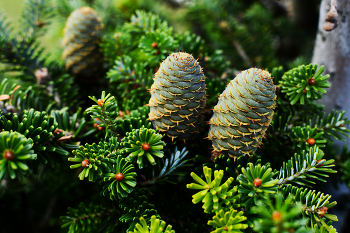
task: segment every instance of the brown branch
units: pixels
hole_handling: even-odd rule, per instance
[[[232,38],[232,45],[234,46],[238,53],[241,57],[248,65],[250,67],[252,67],[252,63],[244,50],[240,43],[234,38]]]
[[[278,0],[277,1],[273,0],[260,0],[261,3],[268,9],[276,13],[284,15],[287,15],[288,11],[286,5]]]
[[[331,6],[329,12],[328,12],[324,23],[323,28],[325,31],[331,31],[335,29],[338,25],[338,20],[337,3],[338,5],[337,0],[332,0],[331,2]]]

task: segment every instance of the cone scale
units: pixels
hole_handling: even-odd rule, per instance
[[[267,129],[271,122],[274,114],[275,103],[276,97],[274,84],[269,72],[255,68],[251,68],[240,73],[230,82],[222,94],[220,95],[218,103],[215,107],[213,116],[210,120],[210,128],[208,137],[212,142],[214,150],[232,157],[236,157],[247,154],[248,155],[255,152],[265,134]]]
[[[151,98],[149,102],[150,110],[149,117],[155,128],[162,132],[166,132],[167,136],[171,137],[172,139],[177,138],[184,140],[189,138],[198,132],[200,123],[202,122],[202,115],[206,101],[205,92],[205,87],[204,74],[199,64],[192,55],[181,52],[170,54],[161,64],[155,75],[154,82],[151,88]]]

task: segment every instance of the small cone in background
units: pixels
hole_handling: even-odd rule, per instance
[[[256,150],[265,134],[267,129],[271,122],[274,114],[275,103],[276,97],[274,84],[269,72],[255,68],[251,68],[240,73],[230,82],[219,98],[218,104],[214,107],[214,113],[210,121],[210,128],[208,137],[212,142],[214,150],[233,157],[237,157],[246,154],[250,155]]]
[[[100,18],[95,10],[89,7],[82,7],[73,11],[68,18],[64,30],[64,37],[62,43],[64,48],[62,56],[65,61],[65,65],[67,70],[79,79],[79,81],[86,82],[91,82],[90,78],[97,77],[101,72],[103,65],[103,56],[99,49],[99,45],[101,38],[103,26]]]
[[[178,138],[184,140],[189,138],[199,131],[199,125],[203,119],[202,115],[206,101],[205,82],[204,74],[199,64],[192,55],[182,52],[170,54],[161,64],[159,69],[155,74],[154,83],[151,88],[151,98],[149,102],[150,110],[149,117],[153,124],[159,131],[164,132],[173,139]]]

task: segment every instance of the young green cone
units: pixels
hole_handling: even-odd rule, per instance
[[[190,137],[199,130],[199,125],[202,120],[201,114],[204,110],[206,100],[204,74],[199,64],[192,55],[181,52],[170,54],[161,64],[159,70],[155,73],[154,83],[151,88],[151,98],[149,102],[150,110],[149,117],[155,127],[160,131],[164,131],[171,139],[178,138],[184,140]]]
[[[265,134],[267,128],[270,124],[273,117],[276,97],[274,84],[269,72],[255,68],[251,68],[240,73],[229,83],[224,92],[220,95],[218,104],[215,106],[213,116],[210,121],[210,128],[208,137],[212,142],[214,150],[230,156],[235,157],[245,154],[251,154],[256,150]]]

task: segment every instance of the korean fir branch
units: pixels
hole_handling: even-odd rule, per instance
[[[40,43],[35,39],[37,38],[24,36],[22,35],[12,36],[8,34],[0,35],[1,38],[0,41],[1,58],[2,62],[13,65],[13,66],[6,67],[6,71],[22,71],[24,75],[27,79],[33,80],[35,77],[35,71],[40,67],[45,67],[45,60],[47,56],[43,54],[44,49],[40,47]],[[1,24],[1,17],[0,20],[0,27],[4,25]],[[8,29],[5,33],[10,32]]]
[[[151,64],[155,64],[168,56],[169,53],[176,51],[176,48],[178,48],[178,42],[170,35],[164,32],[158,30],[151,32],[147,32],[141,37],[139,47],[141,51],[147,55],[149,59],[148,60]]]
[[[136,224],[140,223],[141,218],[143,218],[147,224],[151,222],[151,217],[156,215],[157,219],[161,217],[158,215],[154,205],[150,203],[147,202],[148,199],[144,190],[142,189],[135,189],[133,193],[130,196],[120,199],[119,203],[119,207],[123,209],[125,213],[119,218],[119,221],[125,223],[129,225],[127,232],[129,231],[133,231],[136,225]]]
[[[286,95],[289,100],[291,105],[297,104],[298,100],[300,104],[310,103],[310,100],[314,100],[322,98],[322,94],[327,92],[323,89],[329,87],[330,85],[327,79],[331,76],[327,74],[328,75],[323,76],[322,73],[324,70],[324,66],[321,66],[317,71],[318,65],[309,64],[308,66],[303,65],[299,66],[288,71],[284,74],[279,82],[278,87],[282,89],[281,93],[286,93]]]
[[[174,183],[168,180],[168,175],[182,175],[184,174],[180,172],[176,172],[178,168],[179,168],[185,165],[190,160],[184,160],[188,153],[188,152],[185,146],[182,150],[178,150],[176,146],[171,154],[165,158],[161,158],[163,159],[158,163],[158,167],[154,170],[160,172],[152,172],[152,177],[146,181],[142,181],[138,182],[138,185],[142,186],[151,185],[157,182],[168,181],[166,182]]]
[[[315,190],[309,190],[306,188],[300,188],[289,184],[280,189],[280,192],[284,195],[285,200],[289,194],[294,196],[294,203],[302,203],[302,211],[303,215],[310,218],[309,224],[312,228],[316,223],[319,227],[324,226],[328,229],[332,228],[325,222],[327,218],[332,221],[338,221],[337,217],[336,215],[328,214],[328,209],[334,207],[338,202],[330,202],[331,195],[322,193]]]
[[[273,232],[280,233],[284,232],[313,233],[312,229],[306,229],[306,227],[308,220],[307,218],[300,218],[303,210],[303,206],[300,202],[294,203],[294,199],[293,195],[289,195],[289,196],[285,198],[282,193],[278,193],[272,201],[271,197],[267,196],[264,202],[260,200],[258,201],[257,205],[252,208],[255,213],[260,217],[254,220],[254,226],[253,230],[257,232]]]
[[[119,113],[121,119],[118,119],[116,123],[117,123],[117,129],[120,134],[124,136],[125,136],[127,132],[131,132],[135,129],[139,129],[142,127],[147,128],[151,128],[151,123],[148,119],[148,116],[150,112],[150,108],[147,106],[142,106],[144,107],[139,107],[129,112],[128,109],[125,113],[121,111]]]
[[[126,106],[128,99],[135,99],[139,98],[142,101],[149,98],[149,94],[147,91],[151,86],[153,82],[152,76],[153,70],[148,68],[148,62],[137,62],[128,55],[125,55],[116,59],[114,67],[107,72],[107,77],[111,82],[115,84],[117,90],[119,90],[123,99],[123,106]]]
[[[104,173],[101,180],[100,184],[104,185],[102,193],[100,194],[104,196],[109,195],[110,199],[113,200],[122,199],[120,198],[126,197],[132,192],[137,183],[136,178],[137,174],[136,174],[134,166],[127,161],[121,156],[123,155],[118,155],[115,162],[112,164],[110,173]]]
[[[31,36],[37,37],[42,35],[46,32],[42,30],[41,29],[48,27],[50,23],[49,19],[53,17],[54,17],[55,13],[54,12],[55,5],[54,5],[52,0],[26,0],[24,4],[24,10],[22,11],[21,18],[22,23],[24,31],[27,31],[31,33]]]
[[[16,113],[13,115],[12,120],[7,119],[3,114],[0,119],[0,127],[7,131],[15,131],[21,134],[27,138],[31,138],[34,144],[33,147],[34,151],[38,154],[38,161],[44,164],[49,163],[53,168],[58,160],[59,161],[57,156],[52,156],[52,151],[62,156],[68,156],[69,152],[65,149],[71,148],[71,145],[64,144],[65,138],[65,133],[58,129],[58,124],[54,121],[54,117],[50,116],[45,112],[34,111],[34,109],[30,109],[29,111],[25,111],[21,121]]]
[[[345,111],[341,111],[339,112],[334,110],[326,116],[324,111],[321,115],[316,116],[312,119],[307,119],[308,124],[312,127],[317,127],[319,131],[323,131],[325,133],[324,136],[328,139],[332,139],[332,137],[337,140],[341,140],[346,141],[345,137],[350,137],[349,132],[350,134],[350,129],[347,129],[346,125],[350,124],[350,119],[349,121],[347,117],[345,117]]]
[[[103,91],[100,99],[98,99],[94,96],[89,96],[90,100],[91,99],[98,104],[97,105],[93,105],[87,109],[86,110],[87,113],[90,114],[93,119],[94,119],[98,118],[103,123],[98,126],[106,128],[106,136],[104,137],[107,137],[109,132],[113,133],[115,137],[116,136],[118,135],[117,131],[116,126],[117,117],[119,116],[118,110],[118,106],[114,96],[109,95],[111,94],[105,95],[105,91]]]
[[[64,131],[67,136],[70,137],[74,138],[81,137],[85,137],[91,134],[94,131],[84,132],[82,135],[81,133],[86,123],[86,121],[84,117],[83,116],[83,112],[81,108],[79,108],[71,117],[67,111],[63,111],[53,110],[49,114],[54,117],[55,122],[59,123],[58,124],[58,128]],[[78,148],[73,148],[76,149]]]
[[[292,141],[293,141],[293,149],[298,148],[302,150],[310,151],[309,150],[310,148],[316,146],[321,147],[325,147],[325,142],[326,144],[327,140],[323,138],[323,136],[324,132],[318,128],[317,127],[313,128],[309,126],[302,127],[298,126],[290,128],[291,131],[289,135],[290,136]]]
[[[94,205],[91,203],[87,205],[81,202],[76,209],[69,207],[68,210],[67,216],[61,216],[62,224],[61,228],[68,228],[68,233],[92,232],[97,232],[100,227],[102,223],[107,223],[105,222],[109,220],[114,222],[118,222],[118,218],[121,214],[119,210],[115,207],[110,208],[99,205]]]
[[[328,177],[327,173],[336,173],[336,171],[330,168],[334,166],[334,159],[328,160],[323,159],[324,153],[317,146],[313,146],[315,147],[310,148],[308,152],[303,151],[301,154],[295,154],[293,159],[292,158],[286,162],[284,162],[281,168],[277,177],[278,179],[278,186],[286,185],[284,184],[289,183],[293,183],[304,186],[311,187],[309,184],[315,184],[314,179],[319,181],[326,182],[327,181],[320,177]]]
[[[108,173],[112,171],[112,167],[115,162],[117,157],[119,153],[119,143],[116,137],[110,137],[108,141],[104,142],[94,143],[92,145],[86,144],[84,146],[80,146],[79,149],[75,150],[74,149],[72,153],[76,156],[68,158],[68,161],[76,163],[76,164],[70,166],[71,169],[82,167],[82,170],[78,176],[80,180],[87,178],[92,182],[94,182],[100,178],[104,173]]]
[[[157,162],[154,157],[163,158],[164,154],[163,147],[167,144],[161,140],[164,135],[156,133],[155,129],[149,129],[142,127],[143,128],[132,130],[132,132],[127,132],[125,137],[121,140],[123,147],[123,153],[127,155],[126,160],[133,163],[137,162],[139,168],[141,169],[147,165],[146,161],[147,161],[154,166]]]
[[[256,204],[258,200],[266,198],[266,194],[276,194],[278,186],[277,185],[278,179],[274,179],[274,173],[271,168],[269,164],[263,165],[263,166],[259,163],[254,164],[249,162],[247,168],[241,168],[242,172],[237,178],[240,184],[238,187],[238,192],[242,195],[242,199],[244,203],[245,208],[249,208],[251,205]]]
[[[31,172],[27,164],[28,161],[37,159],[37,156],[32,148],[33,144],[33,139],[28,139],[20,133],[4,131],[0,133],[0,180],[4,178],[7,179],[9,178],[14,179],[17,177],[18,179],[22,179],[24,174],[26,175]]]
[[[0,51],[3,51],[5,48],[6,43],[8,42],[11,36],[11,33],[13,29],[11,26],[11,25],[7,20],[7,16],[2,12],[0,12],[0,32],[1,30],[0,37]],[[0,57],[1,60],[2,56],[2,54]]]

